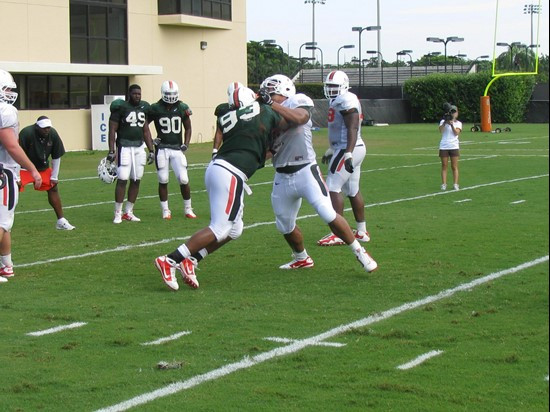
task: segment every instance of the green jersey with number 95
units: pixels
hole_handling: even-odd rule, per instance
[[[110,121],[118,122],[117,137],[117,146],[132,147],[138,147],[142,145],[144,141],[144,132],[143,128],[148,121],[147,119],[150,111],[150,106],[148,102],[141,100],[139,104],[135,106],[126,100],[117,99],[110,104]]]
[[[182,143],[182,133],[184,129],[184,123],[192,114],[188,105],[180,101],[172,105],[168,105],[161,100],[151,105],[151,110],[149,119],[154,122],[157,135],[160,140],[159,148],[167,148],[179,150]]]
[[[257,169],[264,166],[267,149],[271,146],[274,130],[280,126],[281,117],[268,106],[255,102],[250,105],[236,110],[232,110],[218,118],[218,124],[223,133],[223,143],[217,154],[216,159],[223,159],[239,169],[250,178]]]

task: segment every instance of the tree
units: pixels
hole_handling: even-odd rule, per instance
[[[283,74],[291,78],[299,71],[299,62],[295,59],[291,58],[278,47],[273,45],[267,45],[261,42],[251,41],[247,43],[248,84],[259,84],[267,77],[274,74]]]

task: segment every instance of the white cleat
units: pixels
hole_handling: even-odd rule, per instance
[[[185,212],[185,216],[190,219],[196,219],[197,217],[197,216],[193,211],[192,209],[187,209]]]
[[[334,246],[345,245],[344,241],[334,234],[330,233],[330,234],[324,237],[317,242],[319,246]]]
[[[369,242],[370,240],[370,236],[368,232],[369,231],[363,231],[353,230],[353,231],[355,238],[356,239],[361,242]]]
[[[459,185],[457,184],[453,184],[453,189],[456,191],[460,190],[459,189]]]
[[[168,220],[170,220],[172,218],[171,211],[168,209],[164,209],[162,213],[162,218]]]
[[[127,212],[122,215],[122,220],[124,220],[134,222],[141,222],[141,219],[134,215],[133,212]]]
[[[279,269],[286,269],[284,270],[293,269],[310,268],[314,266],[314,262],[310,256],[308,256],[304,259],[300,260],[298,260],[295,258],[290,262],[280,266]]]
[[[199,283],[196,276],[195,271],[195,267],[197,269],[198,263],[194,257],[189,257],[184,259],[178,267],[182,275],[184,282],[189,286],[194,289],[199,288]]]
[[[354,250],[357,259],[361,264],[368,273],[375,271],[378,267],[377,263],[368,253],[365,249],[361,247],[362,248]]]
[[[74,230],[75,228],[75,226],[71,225],[67,219],[65,218],[60,218],[56,224],[56,229],[61,230]]]
[[[115,211],[113,222],[115,224],[120,224],[122,221],[122,214],[121,210],[120,212]]]
[[[174,290],[178,290],[179,286],[175,274],[176,266],[176,262],[166,256],[160,256],[155,259],[154,264],[161,274],[162,278],[164,282],[170,289]]]

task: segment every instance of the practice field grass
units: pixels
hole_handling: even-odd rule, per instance
[[[316,243],[329,229],[305,202],[298,221],[316,267],[298,271],[281,271],[278,266],[290,260],[290,250],[275,227],[270,198],[273,167],[259,170],[249,182],[254,194],[245,198],[245,228],[243,236],[202,261],[198,273],[200,289],[191,291],[181,280],[178,293],[168,290],[152,263],[156,256],[168,253],[209,222],[209,207],[204,185],[204,169],[210,158],[211,144],[191,145],[188,155],[194,209],[199,219],[184,219],[181,197],[173,180],[170,184],[172,221],[162,221],[153,166],[147,166],[135,212],[143,222],[112,225],[114,186],[100,183],[96,171],[101,152],[68,153],[62,158],[60,191],[67,219],[78,228],[70,232],[55,230],[55,216],[44,193],[35,192],[29,185],[21,195],[13,231],[13,254],[16,276],[0,286],[0,411],[77,411],[110,410],[177,411],[281,411],[389,411],[548,411],[549,186],[548,125],[512,125],[512,132],[498,134],[470,133],[467,124],[461,138],[460,191],[440,192],[439,134],[435,124],[363,128],[368,147],[361,183],[371,241],[366,247],[379,264],[377,272],[366,274],[348,247],[320,248]],[[327,146],[326,129],[313,135],[319,160]],[[66,325],[74,326],[54,333],[31,333]],[[171,368],[158,369],[159,362],[167,362]],[[354,227],[350,209],[344,214]]]

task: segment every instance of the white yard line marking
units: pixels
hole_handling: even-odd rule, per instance
[[[179,339],[180,337],[191,334],[191,332],[189,331],[183,331],[169,336],[168,337],[160,338],[156,340],[148,342],[142,343],[141,344],[142,346],[157,345],[170,341]]]
[[[285,346],[261,353],[252,357],[246,356],[241,361],[225,365],[221,367],[193,377],[183,381],[175,382],[159,389],[139,395],[123,402],[98,410],[98,412],[107,412],[124,411],[136,406],[145,404],[160,398],[168,396],[194,387],[206,382],[215,380],[241,370],[244,370],[272,359],[295,353],[305,348],[316,344],[332,337],[385,320],[410,310],[450,297],[459,292],[468,291],[475,287],[497,279],[507,275],[512,274],[548,261],[549,255],[524,263],[514,267],[490,274],[466,283],[461,284],[453,288],[444,290],[436,294],[392,308],[380,313],[366,317],[350,323],[338,326],[315,336],[293,342]]]
[[[464,200],[459,200],[453,202],[455,203],[460,203],[469,202],[473,200],[471,199],[462,199]]]
[[[510,204],[518,204],[526,202],[526,200],[517,200],[519,201],[510,202]]]
[[[441,350],[434,350],[419,356],[411,361],[401,365],[397,366],[396,369],[403,370],[411,369],[412,368],[419,365],[425,361],[431,358],[439,355],[443,353],[443,351]]]
[[[293,343],[299,341],[295,339],[294,339],[275,337],[267,337],[263,339],[266,340],[281,343]],[[346,344],[330,342],[320,342],[315,345],[319,346],[340,347],[342,347],[346,346]]]
[[[40,336],[55,333],[62,331],[81,327],[87,324],[87,322],[77,322],[66,325],[63,325],[44,330],[40,331],[32,332],[26,334],[26,335],[31,336]]]
[[[406,165],[380,168],[363,170],[361,173],[367,173],[400,169],[415,168],[425,166],[439,165],[441,162],[430,162],[428,163],[422,163],[411,165]],[[71,209],[95,206],[104,205],[113,205],[113,199],[106,201],[97,202],[75,205],[71,205],[63,206],[64,209]],[[23,214],[51,212],[51,208],[45,208],[41,209],[37,209],[24,211],[16,211],[15,215]],[[498,155],[478,155],[480,156],[465,159],[461,159],[461,161],[496,158]],[[250,187],[265,185],[271,185],[273,181],[270,180],[265,182],[260,182],[249,184]],[[137,200],[150,199],[158,199],[158,194],[155,195],[139,196]],[[206,193],[206,189],[191,191],[191,194]],[[169,196],[181,196],[179,192],[177,193],[169,193]],[[88,178],[68,179],[69,180],[93,179],[86,177]]]
[[[14,265],[14,267],[21,268],[82,258],[135,249],[153,246],[178,241],[185,241],[191,237],[186,235],[185,237],[178,237],[163,239],[157,241],[130,245],[125,245],[103,250],[94,251],[75,255],[64,256],[56,258]],[[453,194],[457,191],[449,191],[447,192],[437,192],[418,196],[387,201],[366,205],[365,208],[382,206],[409,201],[424,199],[432,197]],[[493,182],[462,188],[460,191],[472,190],[480,188],[503,184],[518,182],[548,177],[549,174],[531,176],[501,181]],[[252,224],[244,227],[244,229],[249,229],[261,226],[276,224],[274,220]],[[310,218],[319,216],[316,214],[297,216],[298,220]],[[346,208],[345,211],[350,211],[352,208]]]

